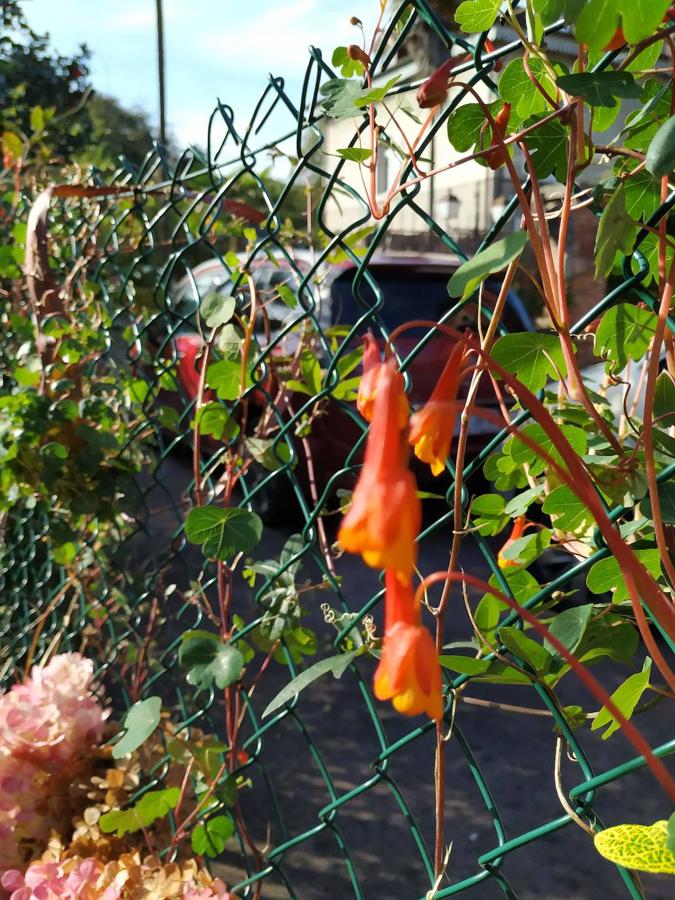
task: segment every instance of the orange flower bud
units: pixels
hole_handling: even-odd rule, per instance
[[[363,374],[360,380],[356,403],[357,408],[366,421],[372,421],[374,403],[378,390],[381,376],[384,370],[384,365],[381,360],[380,350],[372,332],[368,331],[364,338]],[[403,389],[403,378],[397,371],[395,376],[400,380],[399,403],[399,426],[401,430],[405,427],[409,414],[409,405],[407,397]]]
[[[432,719],[440,719],[443,713],[441,672],[435,645],[430,633],[421,623],[420,607],[415,601],[411,584],[402,585],[394,573],[387,571],[385,575],[385,633],[380,661],[374,677],[374,694],[380,700],[391,700],[395,709],[403,714],[412,716],[425,713]]]
[[[466,351],[466,341],[460,341],[453,349],[430,397],[424,407],[413,414],[410,420],[409,442],[413,447],[416,457],[430,465],[432,473],[437,476],[444,470],[453,438],[457,413],[457,397]]]
[[[350,59],[360,62],[366,69],[369,68],[371,61],[367,53],[357,45],[352,44],[348,46],[347,53]]]
[[[366,446],[364,464],[352,497],[351,505],[339,529],[338,540],[342,547],[349,552],[360,553],[368,566],[394,570],[403,583],[411,579],[416,557],[416,539],[421,523],[421,510],[414,477],[406,467],[404,435],[400,427],[401,395],[403,391],[402,379],[395,367],[395,359],[382,364],[374,405],[372,422]]]
[[[451,57],[432,74],[420,87],[417,94],[417,101],[420,108],[427,109],[443,104],[447,98],[448,94],[448,80],[452,69],[458,62],[463,61],[467,57]]]
[[[508,148],[504,147],[500,145],[506,137],[506,131],[510,117],[511,107],[511,103],[505,103],[501,110],[494,118],[494,126],[492,130],[491,150],[486,154],[485,159],[490,169],[495,170],[505,163],[508,155]]]

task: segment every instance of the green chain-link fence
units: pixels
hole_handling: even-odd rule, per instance
[[[52,647],[78,649],[85,633],[89,649],[103,653],[102,677],[120,708],[129,704],[121,676],[133,663],[128,648],[146,647],[151,664],[142,695],[160,694],[179,729],[193,723],[217,734],[224,724],[213,693],[192,693],[176,660],[181,632],[204,625],[203,616],[188,594],[194,580],[209,597],[214,593],[215,568],[187,543],[182,527],[196,492],[191,467],[194,392],[178,378],[180,338],[191,330],[195,305],[215,275],[245,298],[245,280],[237,267],[281,272],[299,302],[276,323],[262,322],[255,338],[272,329],[257,351],[261,374],[249,393],[264,396],[264,407],[251,405],[251,416],[270,415],[277,465],[250,469],[235,500],[273,516],[281,508],[301,536],[288,559],[250,589],[237,580],[232,608],[249,622],[238,637],[244,640],[263,619],[270,583],[299,560],[315,586],[302,599],[325,656],[382,603],[382,589],[358,567],[326,566],[319,515],[327,508],[336,509],[335,488],[352,487],[362,439],[355,437],[329,480],[319,481],[313,494],[294,457],[301,454],[303,435],[319,432],[332,409],[326,441],[340,448],[335,428],[356,437],[366,431],[350,400],[339,397],[340,364],[368,328],[383,338],[388,332],[376,271],[379,251],[403,214],[415,216],[449,253],[465,257],[454,237],[421,206],[418,186],[405,190],[359,251],[352,236],[371,221],[366,203],[344,174],[352,163],[327,159],[319,85],[336,75],[318,50],[312,50],[300,97],[289,97],[282,79],[271,78],[246,130],[237,131],[233,110],[219,103],[210,121],[207,153],[189,150],[175,163],[155,151],[138,171],[123,167],[112,180],[119,192],[109,197],[54,199],[52,237],[64,273],[79,256],[88,261],[76,277],[105,302],[110,318],[100,326],[106,348],[89,365],[103,376],[123,370],[145,385],[140,395],[145,415],[128,440],[142,442],[146,456],[128,529],[105,557],[80,561],[82,579],[68,580],[68,565],[54,559],[48,512],[21,503],[6,516],[0,573],[3,613],[0,635],[4,679],[8,684],[29,653],[38,659]],[[263,879],[263,896],[423,897],[433,884],[431,794],[433,725],[399,720],[373,702],[366,667],[354,664],[339,683],[328,680],[265,720],[260,717],[267,701],[303,667],[287,645],[284,662],[266,673],[271,687],[262,687],[245,702],[245,771],[252,779],[251,821],[263,855],[255,860],[244,834],[236,834],[238,853],[224,853],[227,874],[239,896],[252,896]],[[451,783],[447,789],[448,839],[456,842],[447,874],[433,896],[520,896],[508,877],[526,857],[531,878],[523,897],[599,896],[592,886],[555,888],[553,875],[536,871],[549,835],[561,846],[561,865],[586,837],[544,784],[549,767],[518,746],[518,727],[488,722],[492,712],[472,710],[452,703],[453,693],[472,676],[446,677]],[[574,760],[564,766],[571,812],[598,828],[604,792],[619,779],[631,780],[644,761],[587,751],[550,691],[534,684],[529,694],[545,725],[534,743],[551,751],[557,736]],[[387,26],[392,39],[374,63],[375,71],[386,72],[415,35],[432,35],[442,48],[459,43],[473,58],[461,67],[473,83],[490,86],[496,60],[514,50],[509,45],[492,54],[445,29],[429,4],[420,0],[412,10],[404,3]],[[265,363],[304,329],[314,335],[314,352],[321,365],[317,389],[283,403],[267,381]],[[327,322],[322,304],[327,274],[337,256],[349,272],[352,318]],[[218,502],[220,465],[229,445],[227,436],[203,441],[200,462],[206,501]],[[436,537],[452,535],[452,486],[444,481],[447,501],[438,501],[420,539],[422,559]],[[284,221],[289,203],[300,187],[313,205],[311,239],[295,236]],[[607,552],[601,548],[593,557],[563,570],[527,603],[530,607],[566,588]],[[468,563],[499,574],[493,544],[474,532],[466,537]],[[502,774],[512,751],[527,758],[513,763],[510,815],[499,813],[501,786],[493,783],[490,759]],[[273,149],[288,159],[288,181],[273,193],[264,174]],[[575,332],[641,282],[630,275],[584,316]],[[435,119],[417,153],[422,156],[444,133],[448,113],[465,99],[460,91],[446,111]],[[232,227],[245,184],[247,201],[264,215],[245,232]],[[634,875],[620,869],[611,896],[643,897]],[[496,434],[466,466],[468,480],[509,434]],[[482,241],[484,247],[505,231],[518,209],[514,198]],[[347,200],[363,212],[339,231],[330,213]],[[265,551],[277,557],[289,530],[269,531]],[[326,599],[336,609],[338,632],[318,611]],[[433,334],[428,329],[402,364],[407,369]],[[443,312],[442,321],[453,321],[462,303]],[[662,757],[675,750],[672,740],[654,750]],[[471,828],[482,830],[474,847]]]

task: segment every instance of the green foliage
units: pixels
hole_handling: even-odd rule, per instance
[[[591,50],[599,50],[609,43],[620,24],[628,42],[635,43],[649,36],[661,22],[665,13],[669,6],[669,0],[589,0],[572,16],[577,39],[587,44]]]
[[[617,104],[616,98],[638,98],[642,92],[631,73],[609,70],[600,72],[588,72],[559,76],[557,80],[558,87],[574,97],[581,97],[592,106],[614,108]]]
[[[630,593],[624,579],[620,564],[613,556],[598,561],[589,569],[586,580],[587,587],[596,594],[600,595],[608,591],[613,591],[613,602],[617,603],[630,599]],[[660,577],[661,573],[660,553],[656,547],[640,547],[633,551],[641,563],[656,578]]]
[[[638,871],[675,875],[675,851],[673,844],[674,816],[668,821],[659,821],[651,825],[626,824],[608,828],[595,835],[594,841],[596,850],[604,857],[610,861],[625,868]]]
[[[513,59],[505,68],[501,75],[499,83],[499,92],[502,100],[512,105],[511,115],[514,121],[522,122],[531,117],[550,112],[550,107],[545,97],[533,84],[527,72],[521,59]],[[551,76],[549,69],[537,58],[530,58],[529,63],[531,72],[550,96],[556,96],[556,85]]]
[[[237,553],[251,551],[261,539],[263,526],[262,521],[256,513],[243,509],[207,506],[192,508],[185,522],[185,535],[191,543],[200,544],[205,555],[210,558],[224,560]]]
[[[672,116],[660,127],[650,142],[645,161],[645,167],[655,178],[669,175],[675,167],[675,116]]]
[[[320,660],[311,666],[287,684],[283,688],[267,706],[263,713],[263,718],[268,716],[296,697],[299,693],[319,678],[331,671],[334,678],[340,678],[351,663],[359,651],[352,651],[346,653]]]
[[[217,636],[205,631],[188,631],[183,634],[179,657],[181,665],[188,670],[187,681],[201,690],[208,689],[213,685],[222,690],[237,681],[243,669],[245,659],[235,645],[222,643]]]
[[[362,163],[370,159],[372,155],[372,150],[363,148],[350,147],[336,150],[337,155],[344,159],[358,163]]]
[[[500,240],[495,242],[461,265],[452,276],[448,284],[448,292],[451,297],[459,297],[463,300],[468,299],[474,292],[490,275],[503,269],[509,264],[519,257],[528,241],[527,233],[523,232],[516,232]]]
[[[540,333],[516,333],[502,336],[495,344],[492,351],[493,358],[508,371],[512,372],[527,387],[533,392],[542,389],[549,378],[557,380],[566,374],[566,367],[559,341],[556,336]]]
[[[162,704],[160,697],[154,696],[137,702],[128,711],[123,722],[125,733],[119,741],[113,745],[112,752],[113,758],[118,759],[131,753],[145,742],[155,730],[159,724]]]
[[[457,9],[455,16],[458,25],[466,32],[471,33],[488,30],[494,24],[501,6],[501,0],[464,0]]]
[[[618,710],[625,718],[630,719],[640,699],[649,686],[651,667],[651,659],[646,658],[641,671],[628,677],[618,689],[613,692],[610,698]],[[603,707],[594,718],[591,729],[597,730],[607,726],[602,736],[602,740],[607,740],[614,732],[620,728],[620,724],[606,707]]]
[[[361,62],[353,59],[349,56],[347,47],[343,46],[335,48],[332,57],[332,65],[340,68],[341,73],[344,78],[360,77],[364,74],[364,68]]]
[[[114,834],[118,837],[122,837],[148,827],[160,819],[164,818],[177,805],[180,794],[179,787],[174,787],[163,790],[149,791],[143,795],[139,801],[127,810],[112,810],[102,815],[98,821],[98,825],[102,832],[108,834]]]
[[[596,268],[596,277],[606,277],[612,269],[617,253],[630,254],[633,250],[636,228],[626,212],[624,191],[623,187],[619,187],[611,197],[601,217],[596,238],[595,250]]]
[[[609,309],[603,316],[596,332],[595,347],[596,354],[606,359],[608,370],[615,371],[624,369],[630,359],[639,360],[646,354],[650,342],[655,332],[657,319],[654,313],[629,303],[619,303]]]
[[[226,815],[221,815],[209,819],[197,825],[191,834],[191,846],[194,853],[201,856],[215,857],[222,853],[229,839],[234,834],[234,823],[231,817]]]

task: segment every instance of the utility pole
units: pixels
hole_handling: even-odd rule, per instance
[[[158,85],[159,87],[159,141],[162,146],[166,146],[166,117],[165,94],[165,70],[164,47],[164,24],[162,0],[156,0],[157,38]]]

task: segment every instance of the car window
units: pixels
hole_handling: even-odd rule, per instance
[[[387,329],[391,330],[404,323],[416,319],[438,320],[457,302],[448,296],[447,283],[453,272],[414,266],[373,266],[369,270],[375,280],[383,302],[380,315]],[[354,298],[352,284],[355,271],[350,270],[340,275],[332,284],[331,293],[334,323],[352,324],[366,312],[369,306],[375,305],[377,297],[374,289],[363,280],[360,287],[361,303]],[[474,302],[465,306],[452,321],[453,327],[476,329],[478,309]],[[507,306],[504,317],[504,323],[509,330],[522,330],[524,326],[516,312]],[[494,295],[486,295],[485,302],[488,307],[494,299]]]

